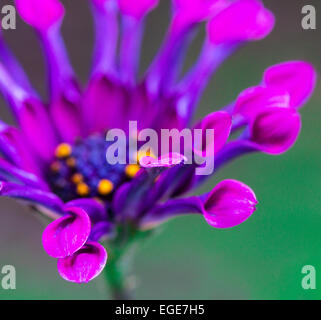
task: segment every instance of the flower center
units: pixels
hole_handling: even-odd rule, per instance
[[[110,200],[114,192],[120,185],[134,177],[140,169],[138,165],[127,165],[119,164],[111,165],[106,160],[106,151],[110,143],[104,140],[104,136],[100,135],[93,135],[84,140],[79,140],[72,146],[65,143],[60,144],[56,149],[55,156],[55,160],[52,162],[48,171],[48,180],[53,191],[55,193],[66,202],[81,197],[97,197],[103,200]]]

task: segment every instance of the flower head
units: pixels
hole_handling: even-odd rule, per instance
[[[137,121],[138,127],[134,135],[148,127],[160,133],[162,129],[202,129],[202,139],[206,130],[214,131],[214,138],[207,143],[196,144],[189,150],[193,156],[216,158],[216,171],[225,163],[248,152],[282,153],[293,145],[299,133],[301,122],[297,109],[311,96],[315,83],[315,72],[312,66],[304,62],[288,62],[270,67],[264,74],[262,83],[243,91],[235,101],[220,111],[210,114],[193,124],[192,119],[202,93],[215,70],[241,45],[249,41],[260,40],[270,33],[274,25],[274,15],[258,0],[173,0],[173,17],[162,47],[142,79],[138,79],[139,59],[146,15],[158,5],[158,0],[90,0],[95,25],[96,37],[91,75],[85,88],[81,88],[71,65],[60,31],[60,25],[64,15],[64,6],[57,0],[16,0],[16,5],[22,19],[36,29],[47,61],[50,99],[46,102],[41,101],[19,64],[0,38],[0,89],[6,98],[16,120],[16,128],[0,121],[0,151],[3,156],[0,160],[0,195],[22,200],[53,220],[44,231],[42,240],[45,251],[58,261],[58,272],[66,280],[79,283],[88,282],[100,274],[107,261],[107,251],[99,242],[115,244],[122,230],[139,230],[155,227],[166,220],[181,214],[195,213],[203,216],[209,225],[216,228],[228,228],[236,226],[248,219],[255,211],[257,202],[254,192],[243,183],[233,180],[221,181],[210,193],[187,198],[183,196],[208,178],[196,174],[201,165],[195,162],[184,164],[188,157],[175,151],[155,157],[151,151],[143,156],[126,148],[126,163],[106,163],[106,152],[111,146],[111,142],[105,139],[107,130],[116,129],[126,132],[125,142],[131,141],[134,133],[128,131],[128,121]],[[189,72],[182,76],[180,68],[195,30],[205,20],[208,33],[199,57]],[[230,133],[242,129],[242,134],[232,140]],[[119,33],[119,14],[123,32]],[[137,158],[139,163],[128,161]]]

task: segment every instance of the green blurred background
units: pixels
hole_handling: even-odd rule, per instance
[[[282,156],[253,155],[239,160],[227,166],[198,192],[208,190],[223,178],[239,179],[253,188],[259,200],[258,210],[247,222],[232,230],[214,230],[199,217],[188,217],[178,218],[164,225],[158,233],[144,244],[136,254],[132,270],[137,282],[135,298],[152,299],[321,299],[321,203],[320,199],[321,177],[321,146],[320,139],[321,93],[319,84],[312,99],[302,111],[303,126],[302,133],[295,147]],[[223,106],[235,98],[240,91],[259,82],[264,69],[270,65],[287,60],[302,59],[312,62],[319,71],[321,68],[321,30],[301,30],[302,5],[313,4],[317,11],[317,29],[321,20],[321,4],[319,0],[271,0],[263,2],[276,14],[277,22],[274,32],[264,41],[249,44],[240,50],[221,67],[213,79],[201,102],[199,116]],[[0,199],[0,268],[8,264],[15,265],[17,272],[17,289],[5,291],[0,288],[0,299],[106,299],[104,280],[102,276],[87,285],[70,284],[59,277],[54,260],[45,254],[41,245],[41,235],[43,226],[33,213],[13,200]],[[65,0],[67,11],[63,31],[73,64],[84,84],[89,71],[93,40],[91,19],[86,0],[70,1]],[[28,72],[35,87],[45,96],[46,88],[44,67],[40,49],[32,30],[19,20],[16,31],[5,32],[6,38]],[[169,0],[161,0],[161,6],[149,16],[142,63],[145,68],[157,50],[169,20]],[[301,286],[301,268],[308,264],[315,266],[317,274],[317,290],[303,290]],[[201,44],[201,37],[194,42],[189,54],[189,61],[195,58]],[[9,122],[13,121],[1,100],[0,117]]]

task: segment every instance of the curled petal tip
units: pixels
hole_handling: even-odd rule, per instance
[[[158,163],[158,160],[150,156],[146,156],[142,157],[139,161],[140,166],[147,168],[152,167],[156,167]]]
[[[272,31],[275,21],[273,14],[263,6],[261,2],[256,0],[238,0],[230,5],[230,6],[221,12],[211,20],[208,26],[208,30],[210,41],[215,44],[230,43],[236,43],[244,41],[251,41],[263,39],[265,37]]]
[[[202,0],[198,1],[192,0],[173,0],[175,13],[172,25],[172,30],[177,33],[185,30],[192,25],[208,19],[214,16],[219,12],[225,8],[230,4],[228,0]]]
[[[71,256],[59,259],[58,260],[57,265],[58,271],[62,278],[68,281],[78,283],[86,283],[92,280],[100,274],[104,268],[106,264],[107,260],[107,252],[103,246],[96,242],[87,242],[81,249],[76,252]]]
[[[313,92],[316,85],[317,75],[316,71],[312,65],[306,62],[302,61],[289,61],[272,66],[265,71],[263,78],[264,83],[268,86],[275,87],[288,91],[290,98],[290,105],[296,108],[301,106],[309,99]]]
[[[47,254],[55,258],[63,258],[71,255],[83,246],[89,237],[91,230],[91,222],[89,217],[84,210],[76,207],[68,207],[66,215],[54,221],[48,225],[43,234],[42,239],[44,249]]]
[[[257,201],[255,194],[252,189],[243,183],[235,180],[224,180],[217,185],[207,197],[204,202],[204,218],[210,225],[216,228],[230,228],[238,225],[242,223],[250,217],[256,209]]]
[[[118,0],[120,10],[123,14],[131,16],[139,20],[140,19],[144,17],[147,13],[157,7],[159,0],[134,0],[136,1],[128,0]]]
[[[34,0],[15,0],[17,9],[22,19],[27,23],[36,28],[41,30],[45,30],[61,20],[64,15],[64,8],[59,0],[40,0],[42,1]]]
[[[270,154],[278,155],[285,152],[293,146],[297,139],[301,128],[301,122],[300,115],[292,108],[268,108],[268,109],[258,114],[252,122],[250,127],[251,141],[255,143],[258,150]]]
[[[158,159],[148,156],[142,157],[140,160],[140,164],[141,166],[146,168],[161,167],[170,167],[181,164],[182,163],[188,160],[187,159],[186,157],[178,153],[171,153],[166,155],[162,156]]]
[[[212,156],[221,150],[225,144],[229,137],[231,129],[232,123],[232,118],[227,112],[223,111],[218,111],[210,114],[203,119],[199,125],[197,125],[196,129],[201,129],[202,131],[202,147],[200,147],[198,142],[195,140],[194,152],[200,156],[205,157]],[[206,137],[208,130],[214,130],[214,140]]]
[[[233,112],[233,114],[240,114],[244,117],[248,119],[255,117],[257,113],[269,107],[282,107],[287,108],[290,104],[290,96],[287,91],[283,89],[271,87],[257,86],[256,87],[252,87],[245,90],[238,96]]]

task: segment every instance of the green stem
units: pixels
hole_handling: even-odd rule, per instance
[[[117,300],[127,300],[131,299],[131,288],[129,288],[128,273],[129,275],[132,258],[135,249],[138,242],[144,239],[152,233],[149,231],[140,231],[134,228],[127,227],[118,229],[117,237],[112,241],[105,244],[109,255],[107,264],[104,271],[105,277],[106,280],[111,292],[112,299]]]
[[[117,260],[117,258],[115,258],[110,261],[104,271],[105,273],[106,280],[109,286],[111,292],[111,296],[113,300],[130,300],[131,296],[127,281],[127,276],[121,261]]]

